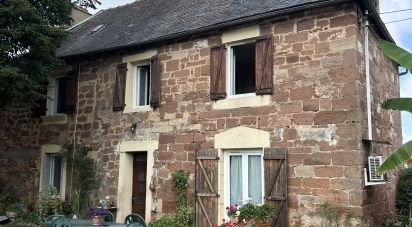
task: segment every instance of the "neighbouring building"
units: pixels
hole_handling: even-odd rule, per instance
[[[392,40],[378,15],[375,0],[302,0],[298,1],[250,0],[221,1],[217,0],[143,0],[106,10],[70,30],[71,34],[56,54],[67,63],[50,81],[46,112],[36,118],[26,105],[14,104],[0,114],[0,181],[20,194],[35,198],[45,185],[55,184],[64,195],[68,187],[67,167],[54,157],[63,144],[70,143],[74,137],[82,144],[93,147],[92,155],[99,170],[100,186],[95,198],[110,195],[116,199],[118,221],[133,212],[141,214],[147,222],[161,215],[176,210],[176,195],[172,192],[171,173],[181,169],[189,173],[189,198],[196,210],[196,226],[212,226],[224,217],[226,206],[241,203],[249,199],[255,202],[268,202],[276,205],[275,226],[320,226],[323,220],[318,211],[321,205],[328,202],[337,206],[339,218],[343,221],[347,208],[353,212],[352,223],[367,223],[371,226],[380,226],[388,212],[393,211],[397,176],[394,172],[387,176],[388,183],[366,186],[364,168],[368,169],[368,157],[387,154],[402,142],[400,113],[382,109],[381,104],[388,98],[399,96],[398,67],[377,48],[379,39]]]

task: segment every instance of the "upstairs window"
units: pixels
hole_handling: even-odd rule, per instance
[[[53,113],[59,114],[60,113],[64,113],[65,111],[66,92],[66,87],[67,83],[66,78],[57,78],[55,81],[55,93],[54,100]]]
[[[229,47],[229,72],[228,77],[229,85],[228,90],[229,96],[232,96],[242,94],[254,93],[256,90],[255,88],[256,84],[255,82],[256,78],[255,73],[255,42],[243,44],[234,45]]]
[[[228,96],[242,96],[252,94],[262,95],[273,93],[273,56],[274,52],[272,36],[262,36],[255,39],[244,42],[227,45],[216,45],[211,48],[210,73],[210,96],[212,100],[224,99]]]
[[[141,65],[136,67],[136,73],[135,73],[133,85],[134,107],[145,106],[149,105],[150,77],[150,65]]]
[[[68,73],[67,77],[61,77],[50,80],[50,85],[47,92],[47,96],[50,98],[47,102],[47,114],[50,115],[62,114],[63,113],[70,114],[75,112],[77,100],[77,83],[78,85],[77,74],[73,71]]]

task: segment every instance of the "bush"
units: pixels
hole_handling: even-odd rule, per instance
[[[149,226],[152,227],[189,227],[194,225],[194,221],[193,212],[194,214],[193,208],[189,207],[181,207],[176,213],[168,214],[163,215],[162,217],[157,220],[150,223]]]
[[[398,221],[402,223],[402,227],[409,224],[409,207],[412,202],[412,168],[407,168],[401,172],[397,188],[396,201],[396,207],[398,215]]]

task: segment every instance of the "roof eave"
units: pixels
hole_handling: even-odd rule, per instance
[[[118,50],[122,50],[128,48],[154,44],[167,41],[174,39],[190,36],[202,34],[222,29],[229,27],[252,22],[286,14],[305,10],[310,9],[317,7],[322,7],[330,5],[334,5],[340,3],[346,2],[350,2],[352,0],[325,0],[320,2],[310,3],[292,7],[285,8],[280,10],[276,10],[254,15],[241,18],[238,18],[234,20],[215,24],[208,26],[190,30],[184,32],[176,33],[160,37],[146,41],[129,44],[120,46],[101,49],[93,51],[89,51],[82,53],[63,55],[57,56],[60,58],[65,59],[84,56],[87,55],[98,54]],[[363,1],[369,1],[367,0],[360,0]],[[387,32],[386,27],[385,30]]]

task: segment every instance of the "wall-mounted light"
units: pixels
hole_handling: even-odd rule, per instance
[[[135,133],[136,132],[137,124],[138,123],[132,123],[132,125],[130,127],[131,133]]]

